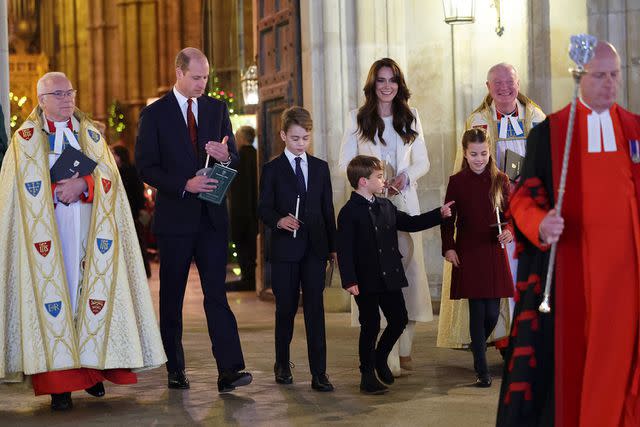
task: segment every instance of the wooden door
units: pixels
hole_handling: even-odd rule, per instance
[[[302,104],[301,48],[300,35],[299,0],[257,0],[257,41],[259,84],[258,128],[259,139],[258,158],[260,168],[266,162],[278,156],[282,152],[284,145],[279,136],[280,126],[280,114],[289,106]],[[262,237],[258,248],[259,264],[257,287],[263,296],[271,288],[268,249],[270,241],[270,231],[261,226],[260,233]]]

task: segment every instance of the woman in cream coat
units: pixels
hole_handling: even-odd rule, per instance
[[[430,165],[421,125],[417,110],[408,106],[407,101],[410,95],[399,67],[392,59],[384,58],[375,62],[371,67],[364,88],[366,102],[361,108],[350,112],[341,147],[339,164],[341,169],[346,172],[347,164],[357,155],[370,155],[381,159],[385,165],[385,174],[388,182],[401,193],[393,195],[389,194],[389,198],[398,209],[414,215],[420,214],[420,208],[416,189],[418,179],[428,172]],[[398,232],[399,249],[403,257],[403,264],[409,284],[403,291],[409,322],[405,330],[388,359],[389,366],[395,376],[399,376],[402,368],[411,370],[411,349],[416,322],[427,322],[433,319],[431,302],[424,260],[422,237],[420,233]],[[352,301],[352,325],[359,326],[357,307]]]

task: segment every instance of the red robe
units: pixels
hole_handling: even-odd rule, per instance
[[[547,138],[525,162],[523,182],[512,199],[511,210],[518,230],[528,241],[520,248],[526,261],[518,273],[518,301],[508,362],[505,368],[497,425],[548,425],[554,420],[557,426],[640,426],[640,368],[639,364],[640,302],[640,164],[632,163],[628,140],[640,140],[640,118],[615,105],[610,110],[616,138],[617,152],[587,153],[587,117],[590,111],[579,102],[576,118],[563,211],[565,229],[558,245],[551,315],[540,315],[537,311],[546,272],[546,262],[542,254],[549,248],[539,242],[537,229],[553,201],[558,185],[569,113],[568,107],[553,115],[538,132],[533,131],[531,147]]]

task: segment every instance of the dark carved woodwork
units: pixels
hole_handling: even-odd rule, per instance
[[[257,0],[257,35],[259,82],[259,93],[258,120],[259,142],[258,158],[261,165],[283,152],[284,144],[279,136],[280,128],[280,115],[289,106],[302,104],[301,51],[299,6],[299,0]],[[267,261],[268,257],[266,250],[269,246],[270,234],[268,228],[260,230],[263,237],[259,255],[263,264],[261,278],[263,292],[271,287],[270,278],[270,265]]]

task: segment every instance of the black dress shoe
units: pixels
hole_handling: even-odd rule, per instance
[[[279,363],[274,363],[274,369],[275,379],[276,383],[281,384],[292,384],[293,381],[291,369],[292,366],[290,362],[281,364]]]
[[[361,392],[366,394],[377,395],[383,394],[387,392],[388,388],[378,380],[373,372],[369,373],[362,373],[360,388]]]
[[[490,375],[488,374],[484,374],[482,375],[478,375],[475,383],[475,387],[486,388],[490,387],[492,383],[492,379]]]
[[[55,411],[64,411],[72,409],[73,405],[71,397],[71,392],[65,392],[67,393],[55,394],[51,394],[51,409]]]
[[[379,358],[376,356],[375,370],[378,375],[379,379],[386,384],[390,385],[394,383],[394,377],[387,363],[387,357]]]
[[[95,397],[103,397],[105,394],[105,390],[104,386],[102,382],[98,382],[93,386],[84,390],[91,395]]]
[[[168,388],[173,389],[190,389],[190,383],[183,370],[180,371],[170,372],[168,374]]]
[[[334,386],[330,383],[326,374],[320,374],[312,377],[311,385],[312,389],[321,392],[330,392],[334,391]]]
[[[232,372],[228,371],[220,374],[218,381],[218,387],[219,393],[226,393],[235,390],[236,387],[244,386],[250,384],[252,381],[252,375],[247,372]]]

